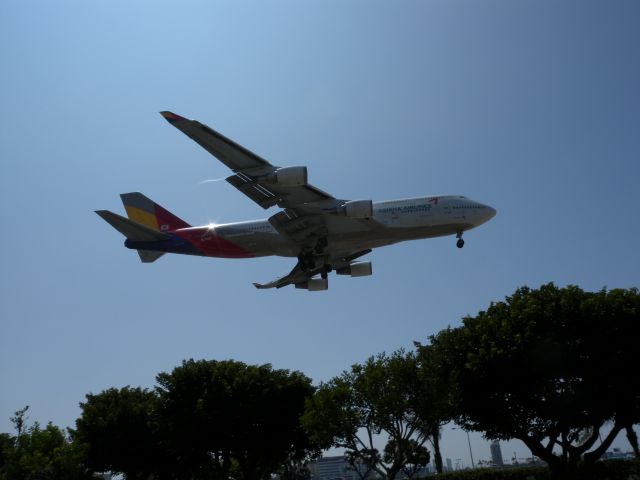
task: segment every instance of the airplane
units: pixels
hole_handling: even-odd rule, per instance
[[[288,274],[264,284],[254,283],[257,289],[280,288],[289,285],[310,291],[328,290],[328,273],[358,277],[372,275],[372,262],[359,260],[374,249],[403,241],[455,235],[458,249],[464,246],[463,233],[490,220],[497,213],[494,208],[459,195],[432,196],[377,202],[370,200],[348,200],[336,198],[308,183],[308,175],[306,166],[278,167],[198,121],[186,119],[167,110],[160,114],[172,125],[189,137],[232,170],[233,174],[225,180],[264,209],[276,206],[282,209],[267,219],[234,223],[191,226],[139,192],[121,194],[128,218],[106,210],[97,210],[97,214],[126,237],[125,247],[137,250],[142,262],[152,263],[166,253],[171,253],[224,258],[249,258],[267,256],[297,257],[297,264]]]

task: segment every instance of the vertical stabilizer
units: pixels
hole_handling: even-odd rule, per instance
[[[130,220],[155,230],[165,232],[189,227],[190,225],[168,211],[139,192],[121,194],[121,198],[128,216]]]

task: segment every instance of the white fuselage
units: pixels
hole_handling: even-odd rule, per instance
[[[411,240],[461,234],[490,220],[497,212],[493,208],[462,196],[436,196],[377,202],[373,204],[373,217],[359,220],[358,224],[363,228],[354,228],[354,221],[340,216],[327,216],[327,228],[328,252],[338,255],[342,252],[371,249],[407,240]],[[294,257],[300,253],[300,247],[278,232],[267,219],[210,226],[217,236],[221,237],[250,252],[255,256],[277,255]]]

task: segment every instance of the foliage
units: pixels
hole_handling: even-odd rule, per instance
[[[230,474],[242,480],[254,480],[267,478],[285,463],[294,463],[317,451],[300,425],[300,417],[303,413],[305,400],[315,392],[310,379],[299,372],[272,369],[271,365],[253,366],[234,361],[199,361],[189,360],[169,373],[162,373],[157,376],[160,413],[164,430],[163,437],[170,440],[169,447],[173,457],[179,459],[178,470],[181,474],[202,475],[203,471],[211,471],[217,478],[228,478]]]
[[[83,480],[93,478],[85,464],[86,446],[72,441],[61,429],[49,423],[44,429],[36,422],[29,428],[26,423],[26,408],[17,412],[12,420],[18,434],[14,437],[6,433],[0,434],[0,480],[25,480],[36,479],[43,480],[54,479]]]
[[[449,472],[439,477],[445,480],[548,480],[552,477],[549,469],[545,467],[520,467],[516,468],[461,470],[463,471]],[[634,480],[640,477],[640,462],[636,460],[634,461],[624,461],[617,460],[613,461],[601,461],[597,462],[587,471],[582,472],[578,480]]]
[[[550,480],[550,474],[549,469],[545,467],[520,467],[518,468],[495,469],[491,468],[471,469],[452,472],[448,472],[438,476],[439,479],[446,480]]]
[[[438,358],[439,379],[450,388],[449,400],[455,411],[456,421],[467,429],[481,431],[490,439],[519,438],[539,457],[549,463],[556,474],[572,472],[579,464],[590,465],[605,451],[622,428],[639,420],[640,391],[638,375],[627,375],[621,367],[634,365],[635,343],[640,332],[638,293],[636,289],[587,293],[576,287],[558,288],[549,283],[536,290],[521,288],[503,302],[495,303],[475,317],[466,317],[461,328],[444,330],[431,338],[431,345],[419,347],[421,354]],[[612,432],[595,448],[601,428],[608,421],[614,422]],[[554,447],[561,448],[561,455],[554,454]]]
[[[14,426],[17,432],[17,435],[19,438],[22,434],[26,426],[26,422],[27,418],[26,413],[30,407],[28,405],[21,409],[15,412],[13,417],[10,418],[10,420]]]
[[[3,479],[2,472],[4,472],[7,466],[11,461],[13,452],[15,447],[15,437],[13,437],[9,434],[5,433],[0,433],[0,479]]]
[[[307,404],[307,408],[302,420],[305,427],[315,441],[324,448],[345,448],[348,461],[356,471],[376,471],[379,475],[392,479],[406,466],[411,463],[421,462],[429,456],[423,446],[426,440],[425,430],[420,419],[416,417],[414,407],[419,390],[418,371],[415,356],[400,350],[388,356],[384,354],[369,358],[366,363],[353,365],[350,370],[320,386],[313,398]],[[374,445],[374,439],[383,432],[387,434],[389,443],[382,456]]]
[[[437,473],[443,473],[443,464],[439,444],[441,432],[441,427],[453,419],[456,414],[450,397],[450,385],[446,378],[440,374],[444,360],[441,356],[441,350],[422,348],[421,344],[416,341],[419,389],[414,406],[416,414],[422,420],[421,425],[433,448],[434,454],[434,462]]]
[[[145,478],[152,474],[164,471],[166,459],[155,430],[156,412],[158,400],[154,392],[139,388],[132,388],[128,386],[120,389],[112,388],[97,394],[87,394],[85,402],[80,404],[83,413],[76,421],[75,438],[89,446],[87,462],[91,469],[98,472],[109,472],[125,474],[127,478]]]
[[[400,440],[391,439],[387,443],[384,449],[383,461],[388,464],[392,464],[398,455],[404,455],[404,461],[401,469],[404,478],[413,478],[420,470],[428,465],[430,461],[430,455],[426,447],[420,444],[414,439],[404,439]]]
[[[154,391],[137,388],[110,389],[97,394],[89,394],[81,405],[82,415],[76,422],[76,438],[88,444],[88,464],[95,471],[121,473],[128,478],[175,478],[226,479],[231,476],[241,480],[254,480],[266,478],[285,464],[294,465],[316,450],[299,424],[305,401],[314,391],[310,380],[300,373],[272,369],[270,365],[248,366],[240,362],[193,361],[189,359],[170,373],[161,373],[157,376],[158,386]]]

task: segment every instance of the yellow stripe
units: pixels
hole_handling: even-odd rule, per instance
[[[130,220],[148,227],[159,231],[158,223],[156,217],[152,214],[140,209],[130,206],[125,206],[125,209]]]

